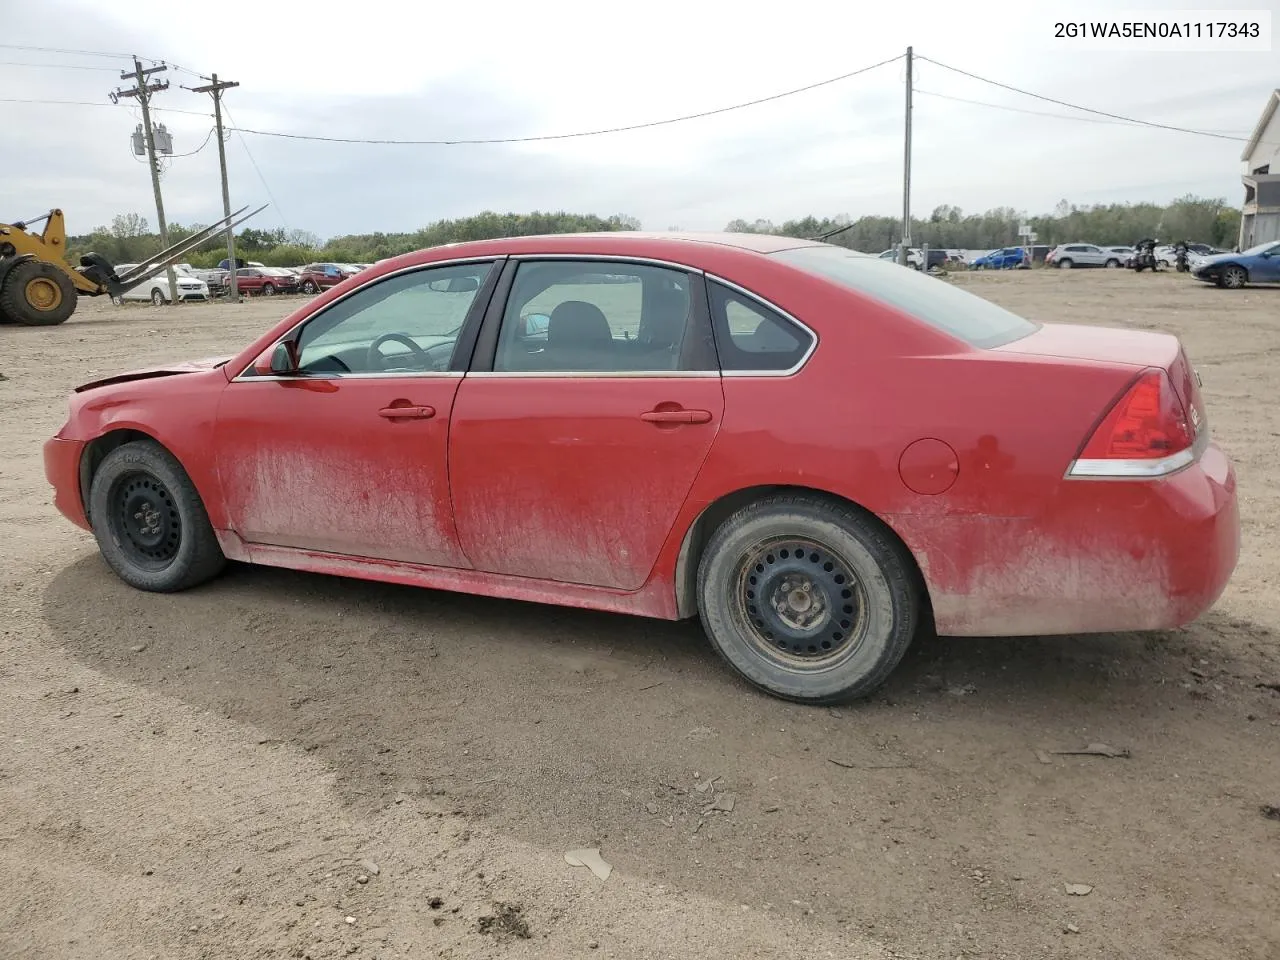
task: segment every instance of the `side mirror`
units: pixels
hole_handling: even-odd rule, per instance
[[[528,315],[524,318],[524,337],[530,337],[545,334],[549,328],[550,318],[547,314],[536,313]]]
[[[297,360],[294,345],[287,341],[282,341],[276,345],[272,352],[270,360],[270,373],[279,376],[287,376],[297,372]]]
[[[428,288],[435,292],[449,293],[466,292],[471,292],[479,289],[479,280],[474,277],[453,277],[446,279],[438,279],[429,282]]]

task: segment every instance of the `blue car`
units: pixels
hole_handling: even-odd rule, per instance
[[[1214,255],[1196,260],[1190,270],[1195,279],[1232,289],[1244,288],[1247,284],[1280,283],[1280,242],[1268,241],[1240,252]]]
[[[1015,269],[1029,266],[1028,258],[1025,249],[1018,247],[1012,247],[993,251],[970,262],[970,269]]]

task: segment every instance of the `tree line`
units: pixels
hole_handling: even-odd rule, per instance
[[[938,205],[927,218],[912,219],[912,243],[951,249],[990,249],[1017,244],[1019,226],[1028,223],[1038,235],[1037,243],[1088,242],[1102,244],[1128,244],[1144,237],[1205,243],[1229,249],[1236,245],[1241,213],[1221,198],[1209,199],[1188,195],[1164,205],[1150,203],[1079,206],[1061,200],[1052,213],[1035,216],[1007,207],[967,214],[953,205]],[[272,266],[296,266],[315,261],[365,263],[445,243],[540,234],[639,230],[639,220],[622,214],[605,217],[567,212],[498,213],[487,211],[474,216],[440,220],[411,233],[377,233],[336,236],[325,240],[304,230],[245,228],[237,232],[237,255]],[[831,234],[828,242],[872,254],[893,247],[901,233],[901,219],[891,216],[845,216],[810,216],[777,224],[766,220],[734,219],[725,230],[811,238]],[[67,241],[72,261],[91,249],[116,264],[140,261],[161,249],[158,236],[150,230],[146,218],[134,213],[115,217],[111,224]],[[220,235],[185,258],[197,267],[211,267],[225,257],[225,243]],[[200,224],[170,226],[169,240],[173,244],[201,229]]]
[[[992,249],[1019,244],[1019,227],[1027,223],[1037,235],[1036,244],[1084,242],[1106,245],[1131,244],[1144,237],[1173,242],[1184,240],[1230,249],[1237,243],[1241,213],[1221,198],[1209,199],[1188,195],[1164,205],[1150,203],[1079,206],[1060,200],[1052,213],[1032,216],[1012,208],[997,208],[980,213],[967,214],[953,205],[938,205],[927,218],[912,218],[911,235],[913,244],[948,249]],[[859,218],[810,216],[777,224],[764,220],[733,220],[725,228],[732,232],[767,233],[799,237],[817,237],[830,234],[830,243],[873,254],[893,247],[901,237],[901,217],[867,216]]]

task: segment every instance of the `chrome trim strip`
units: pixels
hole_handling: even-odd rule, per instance
[[[251,383],[277,381],[309,381],[384,379],[460,379],[465,375],[461,372],[449,371],[445,372],[432,371],[428,372],[409,372],[337,373],[329,373],[299,376],[259,375],[246,376],[242,374],[230,381]]]
[[[1163,458],[1155,459],[1077,459],[1072,462],[1066,473],[1066,478],[1103,479],[1153,479],[1168,476],[1181,470],[1195,462],[1198,454],[1194,446]]]
[[[704,274],[702,269],[686,264],[655,258],[631,255],[593,254],[555,253],[523,253],[506,255],[508,259],[517,261],[538,260],[565,260],[604,261],[650,265],[671,268],[687,273]]]
[[[408,273],[438,267],[474,263],[492,262],[495,266],[506,257],[497,253],[427,262],[404,267],[357,286],[301,319],[275,341],[278,344],[292,335],[302,326],[341,303],[351,296],[366,289],[373,284]],[[232,383],[239,381],[252,366],[253,360],[250,360],[248,365],[231,378]],[[327,377],[284,377],[274,379],[330,379]],[[251,381],[258,381],[268,379],[264,376],[251,376],[244,379]],[[381,374],[366,374],[365,376],[381,376]],[[430,375],[439,376],[443,374],[435,373]]]
[[[810,338],[810,345],[808,349],[796,364],[785,370],[743,371],[722,371],[722,377],[768,377],[772,378],[793,376],[803,368],[817,348],[820,339],[816,331],[787,311],[757,294],[735,283],[717,275],[703,272],[706,279],[719,283],[753,300],[794,324],[807,333]]]
[[[465,376],[472,378],[558,379],[563,378],[586,379],[616,379],[639,378],[649,379],[690,378],[717,379],[721,376],[720,371],[677,371],[480,371],[470,372]]]

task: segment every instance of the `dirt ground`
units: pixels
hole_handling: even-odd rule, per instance
[[[917,644],[880,696],[837,711],[790,706],[748,690],[714,658],[697,627],[238,566],[209,587],[170,597],[133,592],[105,569],[91,539],[53,511],[39,446],[62,423],[68,389],[93,376],[164,360],[230,353],[292,306],[285,301],[156,308],[89,303],[57,329],[0,327],[0,785],[0,954],[15,960],[500,957],[1177,958],[1256,960],[1280,957],[1280,823],[1261,808],[1280,804],[1280,564],[1276,528],[1280,513],[1280,290],[1219,291],[1171,274],[1042,271],[961,277],[974,290],[1035,319],[1165,328],[1182,336],[1203,377],[1213,431],[1238,463],[1245,544],[1235,578],[1217,607],[1191,628],[1166,634],[1007,640],[934,640]],[[566,850],[597,847],[614,869],[606,881],[564,862]],[[1129,758],[1055,755],[1096,741],[1131,751]]]

